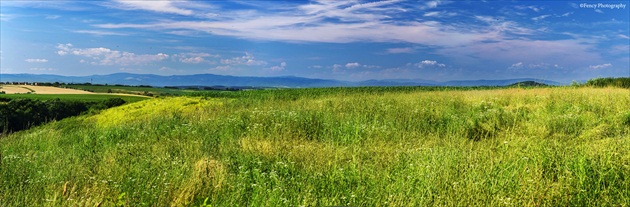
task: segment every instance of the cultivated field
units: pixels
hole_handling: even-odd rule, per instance
[[[568,87],[524,89],[519,88],[484,90],[442,90],[438,88],[402,88],[368,88],[249,91],[230,93],[209,93],[204,97],[182,97],[149,99],[106,110],[99,114],[69,118],[0,138],[0,206],[286,206],[290,205],[321,206],[343,205],[360,206],[630,206],[630,97],[627,89],[613,88]]]
[[[149,99],[150,97],[136,95],[124,94],[103,94],[99,93],[87,94],[24,94],[0,94],[0,98],[11,99],[26,99],[47,100],[51,100],[58,99],[66,101],[100,101],[109,99],[114,98],[120,98],[128,102],[134,102]]]
[[[94,93],[86,91],[80,90],[63,88],[48,86],[44,86],[22,85],[3,85],[1,90],[6,92],[8,94],[25,93],[32,92],[30,93],[43,94],[94,94]]]
[[[127,93],[106,93],[106,90],[102,92],[98,93],[82,90],[70,88],[64,88],[49,86],[44,86],[22,85],[2,85],[2,88],[0,88],[0,91],[4,91],[7,94],[24,94],[28,93],[35,94],[73,94],[77,95],[81,94],[90,95],[100,95],[121,96],[125,96],[148,97],[145,96]],[[89,97],[88,95],[84,97]]]

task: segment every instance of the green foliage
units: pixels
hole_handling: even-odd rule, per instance
[[[585,86],[600,87],[615,87],[626,88],[630,88],[630,77],[621,77],[615,78],[610,77],[606,78],[597,78],[589,80],[584,84]]]
[[[541,83],[534,81],[523,81],[521,82],[520,82],[509,85],[511,87],[536,87],[545,86],[549,86],[549,85],[542,83]]]
[[[450,88],[374,88],[349,88],[293,89],[202,93],[189,97],[156,98],[108,109],[98,113],[69,118],[0,138],[0,206],[302,206],[628,206],[630,202],[630,167],[630,104],[627,89],[582,87],[517,88],[484,88],[457,90]]]
[[[53,120],[60,120],[67,117],[78,115],[89,110],[95,111],[122,105],[127,102],[120,98],[113,98],[98,102],[61,101],[60,99],[45,100],[25,99],[13,99],[4,104],[0,104],[0,132],[13,132],[23,130]]]

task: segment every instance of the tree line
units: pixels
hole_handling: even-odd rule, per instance
[[[59,99],[46,100],[26,99],[12,99],[0,98],[0,135],[27,129],[31,127],[36,126],[49,121],[58,120],[72,116],[76,116],[85,112],[101,110],[121,105],[126,103],[122,98],[113,98],[101,101],[95,102],[67,101],[63,101]]]
[[[584,85],[588,86],[599,87],[609,87],[607,86],[626,88],[630,88],[630,77],[626,77],[612,78],[608,77],[610,78],[597,78],[588,80]]]

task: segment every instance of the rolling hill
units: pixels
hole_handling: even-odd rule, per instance
[[[364,86],[507,86],[515,83],[527,81],[533,81],[550,85],[564,85],[566,84],[553,81],[529,78],[497,80],[463,80],[440,82],[418,79],[397,79],[371,80],[356,82],[322,79],[315,79],[291,76],[267,77],[232,76],[209,74],[181,75],[164,76],[149,74],[116,73],[107,75],[75,76],[46,75],[34,74],[2,74],[0,78],[0,82],[54,82],[77,83],[109,84],[140,85],[148,85],[161,87],[168,86],[187,86],[191,85],[204,86],[214,86],[218,85],[227,86],[275,87],[301,88],[324,87],[341,87]]]

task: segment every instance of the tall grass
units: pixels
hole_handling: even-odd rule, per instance
[[[277,206],[296,205],[319,206],[342,205],[367,206],[418,206],[431,205],[454,206],[541,206],[630,205],[630,97],[626,88],[564,88],[469,90],[425,90],[410,88],[376,88],[280,90],[208,94],[204,97],[181,97],[146,100],[107,110],[100,114],[66,119],[0,139],[0,206],[71,206],[75,205],[128,206]]]

